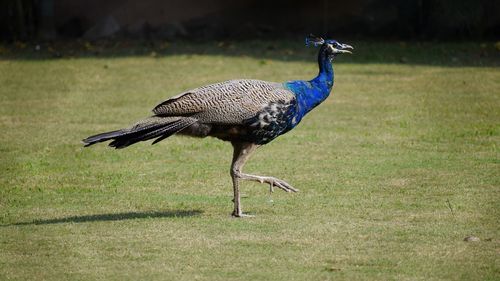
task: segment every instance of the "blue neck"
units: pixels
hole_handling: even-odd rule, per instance
[[[334,79],[334,72],[332,63],[326,52],[326,48],[324,45],[320,50],[318,57],[319,72],[317,76],[312,80],[310,82],[315,85],[323,91],[324,97],[320,102],[327,98],[330,92],[333,85]]]
[[[299,106],[297,114],[298,113],[300,119],[306,114],[326,99],[329,95],[334,83],[334,75],[333,66],[331,60],[328,56],[326,47],[325,45],[320,48],[318,57],[319,73],[315,78],[309,81],[303,81],[299,80],[295,81],[290,81],[284,84],[286,87],[295,93]]]

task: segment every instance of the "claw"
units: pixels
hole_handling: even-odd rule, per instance
[[[270,178],[266,181],[270,183],[271,187],[271,191],[273,186],[275,186],[285,191],[286,192],[297,192],[298,190],[294,188],[289,184],[284,181],[278,179],[272,178]]]
[[[256,181],[262,183],[267,183],[271,186],[269,187],[270,193],[274,192],[274,187],[278,187],[278,188],[283,190],[286,192],[298,192],[299,190],[295,188],[283,180],[272,177],[259,176],[255,175],[245,174],[241,174],[240,177],[245,180],[251,180]]]

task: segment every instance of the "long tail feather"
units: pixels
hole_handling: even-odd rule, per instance
[[[83,142],[85,147],[92,145],[96,143],[103,142],[114,138],[119,136],[123,134],[123,131],[121,130],[115,130],[117,131],[113,131],[99,134],[91,136],[81,141]]]
[[[112,140],[109,146],[117,148],[117,149],[124,148],[137,142],[149,140],[154,138],[158,138],[153,144],[165,138],[170,136],[191,125],[197,121],[196,119],[187,117],[159,117],[155,116],[140,121],[128,129],[124,129],[100,134],[89,137],[83,140],[85,147],[101,142]]]

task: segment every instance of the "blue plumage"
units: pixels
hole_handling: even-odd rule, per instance
[[[284,87],[294,94],[294,98],[290,100],[281,100],[275,103],[270,103],[276,108],[286,108],[286,111],[278,110],[276,118],[264,128],[258,128],[250,131],[246,139],[248,141],[260,145],[267,143],[297,126],[304,116],[328,97],[334,84],[334,72],[332,64],[332,60],[336,54],[349,51],[343,49],[353,48],[347,45],[341,44],[334,40],[324,40],[320,38],[308,37],[306,40],[306,45],[321,46],[318,56],[319,73],[315,78],[309,81],[297,80],[283,83]],[[267,106],[257,113],[253,118],[249,119],[247,124],[252,128],[252,124],[264,113],[271,112],[272,106]]]
[[[334,84],[334,74],[332,61],[337,54],[350,53],[351,46],[309,35],[305,45],[320,46],[318,57],[319,73],[315,78],[309,81],[300,80],[277,83],[248,79],[232,80],[209,85],[184,92],[157,105],[153,110],[154,115],[138,122],[129,128],[96,135],[82,140],[86,146],[105,141],[112,140],[109,145],[116,148],[124,148],[141,141],[156,139],[153,144],[173,135],[178,134],[200,137],[212,136],[226,141],[230,141],[234,148],[231,170],[234,194],[234,207],[233,216],[242,217],[239,184],[240,180],[250,180],[269,184],[271,189],[277,187],[287,192],[299,191],[283,180],[272,177],[247,174],[242,172],[242,167],[256,148],[269,142],[297,126],[304,116],[327,98]]]
[[[319,73],[315,78],[309,81],[298,80],[285,82],[284,87],[294,93],[295,99],[287,102],[280,101],[288,107],[287,112],[281,115],[271,127],[269,132],[265,133],[259,131],[259,133],[253,141],[257,144],[264,144],[269,142],[280,135],[285,133],[297,126],[304,116],[328,97],[334,84],[334,73],[332,61],[336,54],[346,52],[345,49],[353,48],[349,45],[341,44],[334,40],[324,40],[320,38],[310,37],[306,37],[306,45],[321,46],[318,56]],[[331,48],[331,46],[339,47],[340,49]]]
[[[315,46],[321,42],[322,46],[319,52],[318,59],[319,73],[315,78],[309,81],[305,81],[299,80],[286,82],[285,87],[293,92],[296,96],[299,105],[299,109],[297,113],[297,118],[300,120],[306,114],[326,99],[329,95],[334,84],[334,72],[332,62],[335,54],[349,52],[344,49],[353,48],[348,45],[341,44],[333,40],[311,39],[309,36],[306,40],[306,44],[313,41]],[[338,46],[340,50],[330,46]]]

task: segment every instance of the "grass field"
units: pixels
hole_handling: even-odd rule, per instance
[[[159,102],[182,91],[212,82],[236,78],[251,78],[278,81],[312,78],[317,73],[316,50],[303,48],[302,42],[248,42],[233,43],[169,44],[100,47],[85,43],[67,48],[42,46],[40,53],[22,44],[0,47],[0,280],[500,280],[500,52],[490,43],[439,44],[346,42],[356,46],[355,55],[339,57],[335,64],[336,78],[333,95],[307,116],[297,128],[257,151],[244,170],[284,179],[302,191],[291,195],[278,190],[270,196],[268,186],[243,182],[243,209],[257,216],[248,220],[230,218],[232,191],[229,169],[232,150],[229,144],[213,139],[170,138],[154,146],[144,142],[119,152],[102,145],[84,149],[79,140],[95,133],[124,127],[150,114],[150,109]],[[480,242],[463,242],[469,234],[481,238]]]

